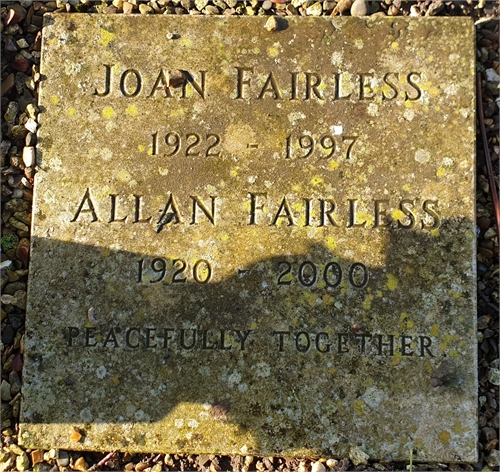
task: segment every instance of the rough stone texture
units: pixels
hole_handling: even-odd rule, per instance
[[[374,459],[407,460],[412,449],[414,461],[476,461],[476,380],[474,225],[474,67],[473,28],[469,19],[279,18],[277,31],[265,30],[266,18],[201,18],[53,15],[46,18],[43,43],[39,167],[36,179],[32,256],[28,300],[26,355],[20,439],[26,448],[48,448],[306,456],[346,456],[354,446]],[[107,71],[112,85],[108,94],[104,83]],[[152,40],[150,31],[165,32]]]

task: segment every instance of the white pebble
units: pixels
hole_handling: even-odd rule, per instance
[[[17,39],[16,44],[17,44],[19,48],[24,49],[24,48],[28,48],[29,46],[28,42],[23,38],[22,38],[18,40]]]
[[[31,118],[29,118],[25,125],[24,125],[26,129],[35,134],[38,126],[36,122],[36,121]]]
[[[326,472],[326,468],[324,464],[322,462],[318,461],[312,464],[311,472]]]
[[[28,146],[24,147],[22,156],[24,164],[28,167],[32,167],[34,165],[35,161],[35,155],[36,157],[35,148],[32,146]]]

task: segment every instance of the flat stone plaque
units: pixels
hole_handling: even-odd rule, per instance
[[[413,460],[476,461],[476,386],[474,180],[474,66],[473,27],[469,19],[279,18],[276,31],[265,17],[94,16],[64,15],[46,16],[43,41],[39,170],[36,179],[21,435],[23,446],[48,448],[300,456],[344,456],[356,445],[374,459]]]

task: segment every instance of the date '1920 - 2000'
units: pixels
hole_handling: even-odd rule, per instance
[[[369,272],[364,264],[357,262],[343,269],[339,263],[332,261],[325,264],[320,264],[306,260],[295,264],[285,261],[279,261],[270,272],[275,283],[279,286],[290,286],[296,284],[304,288],[311,288],[316,286],[333,289],[340,286],[345,276],[350,286],[357,289],[363,289],[369,282]],[[137,283],[143,283],[154,284],[162,282],[167,285],[184,284],[189,281],[199,284],[207,284],[213,276],[213,266],[207,259],[199,259],[190,264],[183,259],[169,259],[156,257],[147,262],[143,259],[137,260]],[[239,276],[249,274],[251,269],[240,269],[236,270]]]

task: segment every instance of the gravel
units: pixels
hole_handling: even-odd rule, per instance
[[[42,15],[47,11],[120,14],[265,15],[270,17],[295,15],[412,16],[469,16],[475,21],[477,37],[477,69],[481,74],[483,108],[489,149],[498,187],[499,123],[498,110],[500,77],[498,48],[500,7],[494,1],[392,0],[375,1],[359,0],[318,1],[290,0],[225,0],[153,0],[148,2],[137,0],[118,0],[98,2],[87,0],[68,0],[46,1],[20,0],[11,2],[3,1],[0,8],[2,48],[1,77],[1,131],[0,152],[2,209],[1,258],[0,262],[2,297],[1,323],[2,335],[1,427],[0,470],[60,470],[123,470],[153,472],[165,470],[193,470],[217,472],[221,470],[297,471],[308,472],[359,470],[409,470],[408,464],[370,461],[361,450],[351,452],[350,458],[341,459],[325,458],[318,461],[309,459],[202,455],[137,454],[52,451],[25,451],[17,445],[17,436],[25,334],[24,317],[28,271],[31,203],[33,196],[33,177],[36,171],[37,89],[41,77],[39,71]],[[498,252],[498,235],[494,225],[494,212],[482,142],[478,136],[477,167],[478,323],[478,367],[479,389],[478,421],[480,431],[478,448],[480,458],[478,464],[413,464],[414,470],[487,470],[499,467],[500,459],[497,430],[499,426],[498,396],[500,380],[498,357],[499,325],[498,297],[499,275]],[[274,28],[275,20],[270,19],[268,28]]]

